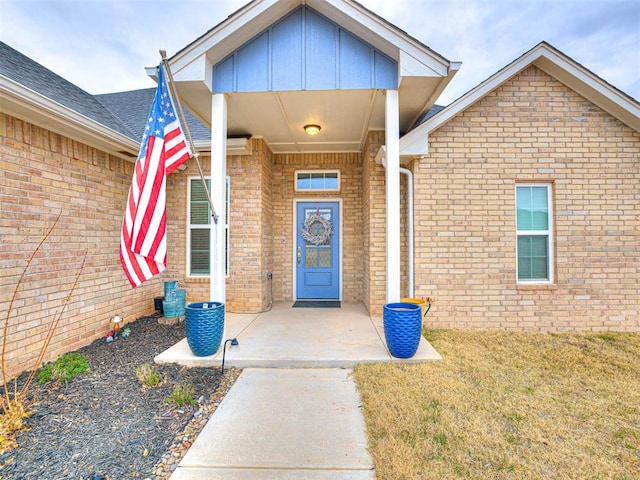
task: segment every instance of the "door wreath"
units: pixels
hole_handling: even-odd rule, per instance
[[[304,240],[313,245],[317,246],[326,242],[330,237],[332,233],[332,225],[330,221],[318,214],[311,214],[305,221],[301,233]],[[319,224],[319,228],[316,227],[312,233],[311,228],[317,223]]]

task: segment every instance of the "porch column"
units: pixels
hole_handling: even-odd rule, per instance
[[[399,122],[399,95],[397,90],[386,90],[385,128],[386,158],[386,265],[386,303],[396,302],[400,301],[401,275],[400,265],[401,261],[400,202],[400,175]]]
[[[211,132],[211,163],[210,167],[211,177],[211,186],[210,191],[214,207],[218,216],[218,223],[211,222],[211,228],[210,237],[211,241],[210,256],[210,300],[225,303],[225,272],[226,252],[225,243],[226,207],[225,203],[226,183],[227,117],[227,97],[223,94],[214,94],[212,99]]]

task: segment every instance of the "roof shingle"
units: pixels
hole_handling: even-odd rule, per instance
[[[136,141],[141,141],[147,117],[156,89],[153,88],[99,95],[92,95],[4,43],[0,41],[0,75],[5,77],[47,98]],[[205,140],[210,138],[209,129],[187,110],[184,111],[194,140]]]
[[[94,97],[108,109],[116,115],[133,133],[136,140],[141,141],[149,112],[156,90],[155,88],[146,89],[97,95]],[[185,109],[185,116],[192,136],[194,140],[210,140],[210,130],[198,119]]]
[[[0,41],[0,74],[49,99],[130,138],[134,138],[130,130],[122,123],[120,119],[102,105],[95,97],[4,43]]]

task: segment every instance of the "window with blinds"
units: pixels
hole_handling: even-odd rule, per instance
[[[188,216],[189,220],[188,229],[188,276],[208,276],[210,272],[211,250],[211,211],[202,180],[198,177],[191,177],[189,181],[189,187]],[[225,250],[226,254],[225,273],[229,275],[229,176],[226,180],[225,205],[226,212],[225,237]],[[206,178],[206,185],[210,190],[210,179]]]

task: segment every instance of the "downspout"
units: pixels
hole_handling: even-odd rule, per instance
[[[407,194],[408,216],[408,297],[413,299],[415,294],[414,279],[414,206],[413,183],[413,173],[408,169],[401,167],[399,169],[400,173],[407,176]],[[376,162],[386,168],[386,150],[383,145],[378,152],[375,159]]]
[[[408,169],[400,167],[399,172],[407,176],[407,194],[408,216],[408,282],[409,298],[414,298],[415,294],[414,289],[414,206],[413,183],[413,173]]]

